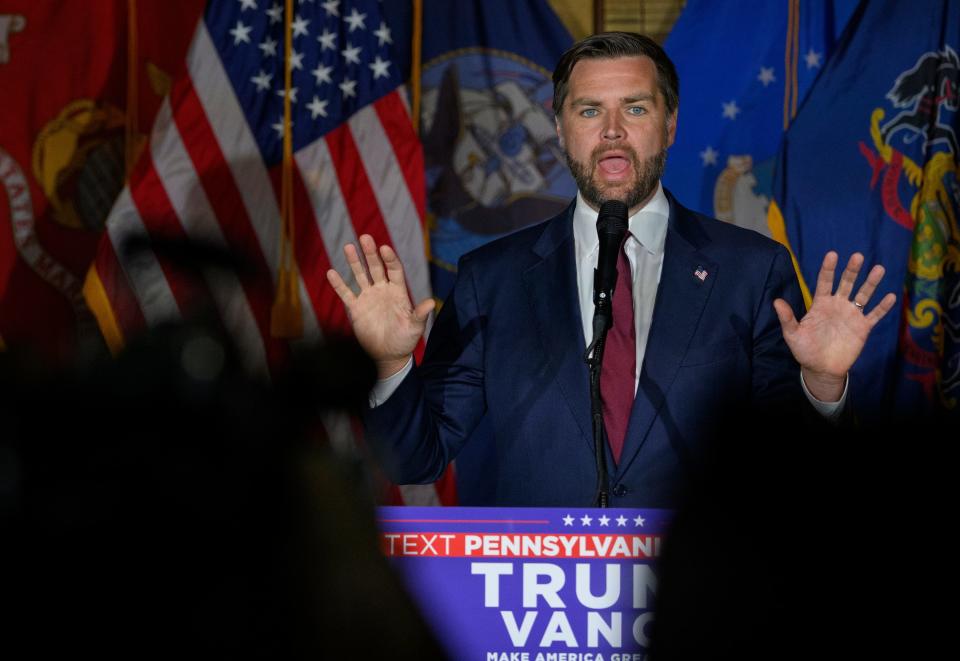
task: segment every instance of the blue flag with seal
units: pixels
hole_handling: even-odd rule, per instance
[[[856,0],[782,0],[774,2],[714,2],[707,0],[690,0],[663,46],[676,65],[681,84],[677,139],[670,152],[663,182],[683,204],[711,216],[770,235],[766,220],[767,205],[771,196],[773,166],[785,126],[833,51],[836,40],[856,6]]]
[[[874,417],[894,411],[912,415],[934,408],[956,411],[960,390],[960,188],[957,177],[960,88],[960,1],[912,4],[890,1],[863,3],[853,15],[834,56],[816,82],[785,138],[778,168],[771,214],[781,214],[804,276],[814,279],[825,251],[836,248],[843,259],[855,250],[865,253],[867,263],[885,264],[887,275],[871,304],[892,289],[900,298],[900,314],[888,314],[875,328],[852,373],[852,395],[860,415]]]
[[[557,140],[552,107],[551,71],[573,39],[546,1],[473,0],[469,1],[424,0],[421,134],[426,164],[431,272],[434,295],[443,300],[452,287],[457,261],[462,254],[504,234],[559,213],[576,193]]]

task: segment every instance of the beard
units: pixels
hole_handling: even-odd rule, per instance
[[[624,202],[628,209],[632,209],[648,198],[656,188],[664,170],[667,152],[665,148],[641,162],[633,148],[625,144],[612,143],[607,145],[599,145],[592,151],[589,164],[577,161],[564,149],[566,161],[581,194],[588,203],[597,208],[610,199]],[[605,153],[614,150],[622,152],[629,160],[635,176],[632,181],[607,185],[596,181],[595,176],[599,161]]]

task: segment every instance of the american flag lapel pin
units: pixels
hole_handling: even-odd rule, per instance
[[[701,282],[705,281],[706,277],[707,277],[708,273],[702,266],[698,266],[694,273],[695,277],[697,277]]]

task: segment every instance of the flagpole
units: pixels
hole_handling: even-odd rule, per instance
[[[271,334],[276,338],[295,339],[301,337],[303,332],[302,311],[299,298],[299,276],[294,251],[294,237],[292,180],[293,174],[291,102],[292,76],[291,64],[293,0],[285,0],[284,28],[285,32],[284,53],[283,151],[281,189],[281,217],[280,250],[275,298],[271,311]]]
[[[593,33],[603,32],[604,28],[605,20],[604,0],[593,0],[593,20],[594,26]]]
[[[410,83],[411,89],[411,104],[412,122],[415,132],[419,134],[420,125],[422,47],[422,0],[413,0],[413,32],[411,42],[411,79]]]
[[[789,127],[791,121],[796,114],[798,89],[798,74],[797,70],[798,62],[799,36],[799,0],[788,0],[788,23],[785,44],[785,66],[784,89],[783,118],[783,130],[786,131]]]
[[[138,116],[138,89],[137,78],[138,66],[137,23],[136,0],[128,0],[127,49],[127,73],[125,139],[124,147],[125,165],[125,179],[128,179],[133,168],[136,155],[135,141],[137,132]]]

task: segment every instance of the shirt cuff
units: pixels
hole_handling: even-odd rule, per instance
[[[808,389],[801,373],[800,378],[802,389],[809,402],[820,415],[827,420],[833,422],[838,420],[846,402],[849,384],[849,373],[845,380],[843,392],[840,398],[837,402],[824,402],[819,400],[812,395]]]
[[[411,356],[402,369],[396,373],[385,379],[378,379],[368,396],[370,408],[375,408],[385,402],[399,387],[402,381],[413,368],[413,358]]]

